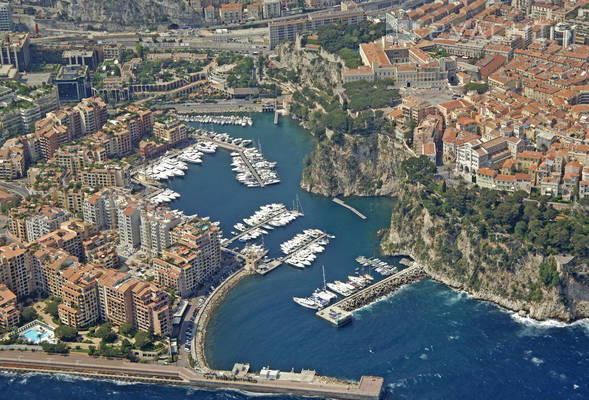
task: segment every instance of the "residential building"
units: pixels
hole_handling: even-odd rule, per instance
[[[120,245],[129,252],[133,252],[137,248],[138,248],[141,242],[141,237],[140,208],[138,204],[134,203],[123,203],[117,207],[117,215],[119,239]]]
[[[159,121],[154,123],[153,131],[156,138],[171,145],[175,145],[188,139],[188,131],[186,130],[186,126],[177,119],[172,117],[171,117],[162,122]]]
[[[47,234],[59,229],[60,225],[71,218],[71,214],[65,210],[54,207],[43,205],[36,209],[34,215],[29,216],[26,220],[26,233],[28,241],[32,242]]]
[[[164,249],[168,248],[172,244],[171,237],[171,230],[176,226],[181,223],[181,218],[175,213],[168,209],[162,208],[157,208],[153,209],[143,209],[141,212],[141,250],[146,254],[152,257],[158,257]]]
[[[270,22],[268,25],[270,41],[270,48],[272,49],[282,42],[287,41],[296,41],[296,35],[300,33],[316,31],[321,26],[335,23],[352,24],[356,24],[366,20],[366,14],[361,10],[353,10],[351,11],[330,11],[322,13],[315,13],[302,17],[298,16],[291,19],[283,20],[275,22]]]
[[[20,318],[20,313],[17,305],[16,296],[8,287],[8,286],[0,282],[0,331],[5,330],[18,325]]]
[[[12,31],[13,26],[12,15],[12,11],[10,3],[6,2],[0,2],[0,32],[8,32]]]
[[[262,0],[262,13],[263,19],[269,19],[279,17],[281,16],[281,0]]]
[[[219,14],[220,20],[226,23],[238,22],[242,20],[243,16],[242,11],[243,4],[238,2],[234,2],[236,3],[231,3],[221,4],[220,10]]]
[[[17,243],[12,243],[7,245],[0,247],[0,283],[4,284],[19,298],[26,297],[34,291],[34,285],[32,280],[33,274],[33,261],[30,253],[28,249],[22,245]]]

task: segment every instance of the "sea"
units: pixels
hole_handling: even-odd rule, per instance
[[[352,323],[340,328],[334,327],[292,301],[293,296],[306,297],[323,284],[323,265],[327,281],[344,280],[361,266],[354,260],[359,256],[379,256],[379,230],[388,227],[394,198],[348,198],[344,200],[369,217],[364,220],[328,199],[305,192],[299,186],[305,156],[313,151],[314,138],[294,121],[283,117],[275,126],[272,114],[255,114],[253,127],[202,125],[192,125],[253,140],[269,161],[276,161],[281,183],[263,188],[248,188],[237,182],[230,168],[230,152],[219,148],[216,154],[204,156],[202,165],[191,165],[185,176],[169,181],[169,187],[182,195],[169,206],[220,221],[222,230],[229,236],[234,224],[249,216],[264,203],[281,202],[291,207],[298,202],[305,215],[285,227],[273,229],[262,241],[272,257],[280,255],[279,244],[308,228],[318,228],[335,236],[311,267],[300,270],[285,264],[265,276],[251,276],[239,283],[218,308],[208,327],[205,346],[208,363],[214,368],[231,369],[235,362],[248,362],[255,371],[265,366],[284,371],[314,369],[319,374],[357,381],[362,375],[384,376],[383,399],[589,399],[589,320],[568,325],[554,321],[538,322],[524,318],[490,303],[473,299],[467,294],[427,279],[403,288],[392,295],[355,312]],[[223,390],[213,391],[174,387],[80,379],[62,375],[50,376],[39,374],[18,375],[0,374],[0,399],[54,400],[155,399],[205,399],[296,398],[282,395],[262,395]],[[382,258],[390,263],[398,265],[399,258]]]

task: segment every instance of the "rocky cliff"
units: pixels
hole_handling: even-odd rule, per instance
[[[303,173],[301,187],[310,192],[326,196],[334,196],[339,195],[348,196],[355,195],[360,196],[387,195],[395,192],[398,186],[397,173],[398,164],[407,156],[403,151],[395,147],[393,140],[384,135],[376,134],[366,137],[355,135],[346,135],[336,134],[319,142],[309,159]]]
[[[152,24],[168,25],[173,23],[182,24],[194,24],[200,21],[199,17],[187,4],[186,0],[58,0],[56,6],[59,11],[69,19],[84,24],[90,24],[96,27],[100,26],[104,29],[118,29],[131,26],[142,27]]]
[[[434,279],[452,287],[469,292],[474,298],[487,300],[539,320],[554,319],[569,321],[589,317],[589,287],[577,281],[568,273],[568,269],[559,265],[554,257],[547,257],[534,253],[519,240],[490,234],[484,239],[476,235],[469,225],[452,217],[446,218],[431,215],[423,205],[420,191],[413,186],[403,186],[392,214],[390,228],[380,244],[385,254],[409,254],[420,264],[424,266],[429,275]],[[544,263],[552,263],[558,267],[558,283],[547,285],[539,279],[539,266]]]
[[[293,43],[283,43],[275,49],[275,53],[278,57],[279,62],[284,68],[293,70],[297,72],[298,82],[295,84],[301,87],[305,86],[322,88],[331,87],[335,87],[340,83],[341,65],[341,60],[336,56],[323,51],[319,52],[313,52],[301,50]]]

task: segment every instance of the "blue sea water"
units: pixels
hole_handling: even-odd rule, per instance
[[[327,199],[304,192],[298,188],[305,155],[311,152],[314,140],[291,120],[282,119],[279,126],[272,125],[272,115],[256,115],[254,127],[215,127],[236,136],[259,139],[267,159],[277,161],[282,184],[254,190],[239,184],[229,166],[230,154],[223,150],[205,158],[202,166],[192,166],[186,176],[170,181],[170,187],[183,195],[172,207],[221,221],[221,226],[228,235],[233,224],[248,216],[262,204],[279,201],[290,205],[298,194],[305,216],[286,227],[275,229],[264,240],[272,255],[278,255],[279,244],[306,228],[319,228],[336,236],[310,268],[299,270],[284,265],[264,277],[253,276],[243,281],[227,296],[209,325],[206,344],[207,358],[213,367],[230,369],[234,362],[249,362],[255,370],[267,365],[284,370],[307,368],[316,369],[318,373],[348,379],[357,379],[366,373],[385,377],[384,399],[409,398],[446,399],[450,398],[589,399],[589,324],[586,320],[568,327],[557,323],[537,323],[517,317],[489,303],[473,300],[467,294],[455,291],[428,279],[404,288],[392,296],[356,312],[352,323],[339,330],[314,316],[313,312],[296,305],[290,298],[310,294],[322,281],[321,265],[325,265],[327,280],[345,279],[357,266],[354,260],[358,255],[378,255],[378,230],[388,226],[392,199],[346,199],[369,217],[365,221]],[[255,395],[226,391],[211,391],[77,379],[61,376],[28,375],[24,376],[0,375],[0,398],[42,400],[63,398],[97,400],[106,396],[110,399],[248,399]],[[291,396],[254,396],[287,398]]]

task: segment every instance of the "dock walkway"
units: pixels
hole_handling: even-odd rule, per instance
[[[391,294],[405,284],[409,284],[420,280],[426,276],[425,270],[417,264],[413,264],[412,266],[386,278],[365,288],[316,313],[317,316],[339,327],[351,321],[353,311],[369,304],[384,296]]]
[[[368,218],[367,217],[359,211],[353,207],[347,204],[342,200],[336,197],[334,199],[333,197],[333,202],[344,207],[348,209],[364,220]]]
[[[321,239],[327,236],[324,232],[323,234],[302,246],[301,246],[289,254],[283,257],[274,259],[265,264],[259,266],[256,270],[257,274],[264,275],[268,273],[277,268],[288,260],[294,255],[299,252],[307,248]]]
[[[258,173],[244,153],[245,148],[244,147],[221,141],[216,140],[205,136],[194,135],[197,139],[211,142],[218,146],[227,150],[234,151],[239,153],[240,157],[243,161],[260,186],[260,187],[264,187],[265,185]]]
[[[254,230],[264,226],[265,225],[275,218],[280,216],[290,210],[284,209],[272,214],[262,222],[252,226],[245,230],[241,232],[237,235],[229,239],[226,239],[223,243],[224,246],[228,246],[235,241]]]

